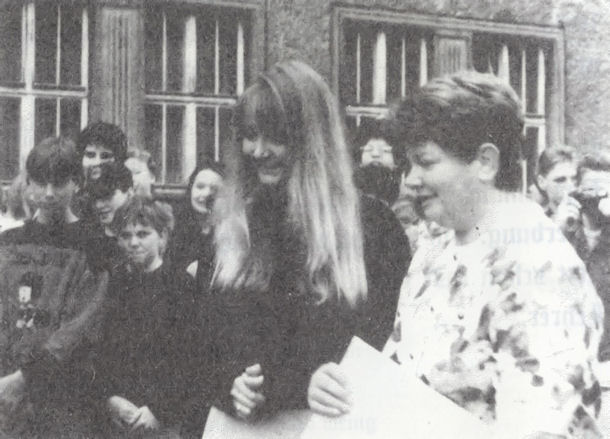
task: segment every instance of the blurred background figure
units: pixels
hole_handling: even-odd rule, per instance
[[[564,233],[586,265],[590,276],[604,304],[605,314],[604,333],[599,350],[601,362],[610,360],[610,196],[610,153],[606,151],[597,151],[585,155],[578,166],[577,175],[577,188],[562,200],[557,210],[557,216],[560,220]],[[610,383],[610,373],[607,378]]]
[[[214,262],[213,217],[213,209],[217,195],[223,184],[224,170],[220,163],[210,161],[200,164],[193,172],[189,178],[186,191],[176,217],[176,229],[170,246],[169,257],[176,270],[182,274],[185,270],[195,279],[199,292],[208,290],[212,274]]]
[[[354,160],[356,167],[354,174],[354,180],[357,188],[364,194],[384,202],[387,206],[391,207],[397,199],[400,191],[400,165],[404,160],[404,154],[400,154],[401,149],[395,149],[388,141],[386,136],[387,128],[383,120],[374,120],[360,126],[354,138]]]
[[[24,170],[16,177],[8,188],[5,193],[5,212],[0,217],[0,232],[2,232],[23,225],[25,220],[31,219],[36,210],[36,207],[28,191],[27,174]]]
[[[122,254],[119,250],[116,236],[111,227],[117,210],[127,203],[132,197],[134,192],[131,172],[121,163],[108,162],[100,166],[100,178],[88,181],[83,191],[92,204],[95,220],[90,225],[90,236],[91,242],[87,249],[88,258],[92,267],[97,270],[105,270],[112,273],[123,264]]]
[[[538,159],[538,174],[536,180],[536,185],[541,196],[540,203],[544,209],[546,214],[561,225],[562,219],[556,217],[558,208],[564,199],[576,188],[578,157],[576,150],[569,146],[563,145],[545,149]],[[563,212],[559,212],[560,218]]]
[[[130,149],[124,165],[131,171],[133,180],[134,189],[135,195],[151,198],[151,186],[156,180],[156,164],[148,151],[140,149]]]

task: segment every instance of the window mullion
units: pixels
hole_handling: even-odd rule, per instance
[[[379,31],[376,36],[373,59],[373,103],[382,105],[386,103],[387,62],[387,44],[385,32]]]
[[[419,62],[420,67],[419,76],[419,85],[422,86],[428,82],[428,52],[426,39],[422,38],[420,42],[420,64]]]
[[[401,86],[401,96],[403,99],[406,95],[406,90],[407,86],[406,81],[406,39],[404,34],[401,39],[401,82],[400,80]]]
[[[361,35],[358,31],[356,39],[356,102],[358,105],[361,101]],[[357,119],[357,124],[359,123]]]
[[[521,90],[522,110],[524,114],[527,112],[527,56],[525,48],[523,48],[521,54]]]
[[[162,104],[162,109],[161,132],[161,164],[162,174],[161,178],[163,182],[167,180],[167,119],[167,104]]]
[[[245,72],[244,68],[245,64],[245,49],[243,22],[239,19],[237,28],[236,67],[236,94],[239,95],[243,93],[245,80]]]
[[[219,30],[219,21],[217,17],[215,20],[215,26],[214,49],[214,94],[218,95],[220,91],[220,53]]]
[[[220,126],[219,120],[220,114],[219,116],[220,111],[218,106],[215,107],[214,128],[214,156],[216,161],[220,161],[220,132],[219,134]]]
[[[55,84],[58,85],[61,83],[61,77],[60,79],[61,71],[61,55],[62,57],[61,48],[61,28],[62,24],[61,19],[61,6],[57,5],[56,9],[57,17],[56,40],[56,53],[55,76]]]
[[[35,99],[32,93],[35,70],[35,7],[34,3],[28,3],[23,6],[22,13],[22,29],[23,53],[22,57],[23,63],[23,78],[25,85],[25,96],[21,99],[20,112],[20,167],[23,167],[29,151],[33,148],[35,140]]]
[[[85,127],[88,121],[88,102],[89,66],[89,30],[88,11],[86,7],[83,7],[82,16],[81,52],[81,84],[86,90],[87,96],[81,100],[81,121],[80,119],[81,129]]]
[[[509,55],[509,51],[507,45],[503,44],[500,49],[500,55],[498,59],[498,77],[502,80],[507,84],[510,84],[510,71],[509,62],[510,64]]]
[[[161,59],[162,63],[162,81],[161,90],[166,91],[167,89],[167,59],[168,55],[167,50],[167,16],[164,10],[162,16],[163,17],[162,36],[162,55]]]

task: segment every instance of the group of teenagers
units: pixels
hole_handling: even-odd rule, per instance
[[[358,336],[422,381],[495,428],[515,432],[515,438],[602,438],[595,421],[600,411],[601,388],[595,374],[605,312],[581,258],[540,206],[521,195],[523,119],[520,102],[512,89],[494,76],[469,71],[434,79],[405,98],[388,118],[386,138],[409,159],[407,181],[415,192],[414,205],[421,219],[439,224],[448,232],[411,252],[405,232],[387,204],[358,190],[338,102],[323,78],[303,62],[285,60],[258,77],[239,98],[233,113],[233,138],[223,151],[223,163],[201,162],[191,174],[184,198],[175,208],[134,191],[134,175],[125,167],[126,141],[118,127],[96,122],[82,131],[75,144],[62,138],[45,139],[31,151],[26,161],[27,183],[37,211],[25,224],[0,235],[1,305],[0,433],[9,437],[200,437],[211,405],[249,423],[283,410],[306,407],[323,416],[338,417],[352,409],[350,385],[339,363],[352,337]],[[509,242],[490,239],[497,230],[534,230],[540,226],[559,231],[554,242]]]

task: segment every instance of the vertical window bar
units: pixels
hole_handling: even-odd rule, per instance
[[[523,112],[526,113],[527,109],[527,55],[524,47],[521,54],[521,95]]]
[[[537,89],[537,112],[540,116],[545,114],[545,102],[546,98],[545,94],[546,86],[546,77],[545,60],[545,56],[543,50],[539,48],[538,52]]]
[[[406,40],[404,35],[401,40],[401,97],[405,98],[406,94]]]
[[[59,85],[61,81],[60,74],[61,76],[61,29],[62,25],[61,18],[61,6],[57,4],[56,10],[57,16],[56,39],[56,57],[55,76],[56,74],[55,84]]]
[[[29,3],[23,6],[23,43],[22,45],[24,53],[23,57],[24,61],[23,66],[23,78],[25,85],[26,96],[21,99],[20,120],[20,168],[23,168],[29,151],[33,148],[35,140],[35,99],[32,93],[33,82],[35,71],[35,7],[34,3]]]
[[[420,42],[420,64],[419,85],[422,86],[428,82],[428,56],[427,45],[426,41],[423,37]]]
[[[161,137],[161,166],[162,172],[161,181],[165,182],[167,179],[167,104],[162,104]]]
[[[215,107],[214,126],[214,157],[215,161],[219,161],[220,159],[220,148],[219,141],[220,135],[219,131],[220,127],[219,128],[220,123],[219,122],[219,107],[217,106]]]
[[[361,96],[361,37],[360,33],[357,33],[356,46],[356,102],[360,104]],[[357,126],[358,124],[358,118],[357,120]]]
[[[501,80],[507,84],[510,84],[510,76],[509,55],[509,51],[507,45],[502,45],[500,51],[498,62],[498,76]]]
[[[81,48],[82,46],[81,55],[81,84],[88,92],[89,58],[89,33],[88,10],[84,6],[82,14],[82,25]],[[82,101],[81,110],[81,129],[87,125],[88,117],[88,100],[86,96]]]
[[[167,17],[165,11],[163,11],[162,16],[162,55],[161,59],[162,67],[162,80],[161,89],[166,92],[167,88]],[[165,106],[164,104],[162,113],[163,115],[163,127],[165,127]],[[165,181],[165,164],[162,169],[163,169],[163,181]],[[165,161],[165,153],[163,153],[163,157]],[[163,142],[165,142],[165,136],[164,138]]]
[[[61,134],[61,98],[56,98],[55,101],[56,107],[55,116],[56,114],[55,125],[55,136],[60,136]]]
[[[244,78],[245,66],[244,68],[245,48],[243,22],[240,20],[237,27],[237,41],[236,72],[236,94],[240,96],[243,92],[245,79]]]
[[[215,42],[214,53],[214,94],[218,96],[220,89],[220,62],[219,58],[220,54],[219,29],[219,21],[217,17],[215,20],[215,39],[214,44]]]
[[[195,91],[197,75],[196,73],[197,67],[197,25],[195,16],[189,15],[185,21],[184,41],[183,42],[184,46],[183,69],[183,76],[182,91],[188,93],[192,93]]]
[[[386,92],[387,70],[387,51],[386,36],[385,32],[381,31],[377,33],[373,56],[374,60],[373,71],[373,104],[386,104]]]
[[[184,57],[183,60],[183,92],[192,93],[195,91],[197,75],[197,25],[195,15],[188,15],[185,20],[183,48]],[[191,168],[197,161],[197,117],[196,104],[190,103],[184,107],[184,116],[182,128],[183,132],[182,141],[183,154],[182,155],[181,174],[185,176],[191,172]]]

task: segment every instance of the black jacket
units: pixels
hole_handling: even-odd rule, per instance
[[[213,391],[215,402],[228,412],[233,413],[230,391],[234,379],[250,365],[260,362],[265,379],[262,390],[267,399],[262,412],[272,412],[280,409],[303,408],[307,406],[306,393],[311,374],[321,365],[330,361],[340,361],[352,337],[357,335],[376,348],[381,349],[391,333],[401,284],[410,260],[409,245],[401,226],[391,210],[380,201],[364,196],[361,201],[361,214],[364,236],[364,251],[368,285],[368,300],[355,309],[333,299],[318,305],[310,293],[303,290],[305,256],[298,250],[303,247],[295,238],[289,226],[278,223],[277,218],[265,217],[274,214],[255,207],[251,217],[260,219],[251,229],[251,234],[273,240],[274,271],[271,275],[270,288],[262,294],[249,291],[214,291],[210,310],[211,330],[213,335],[212,352]]]

